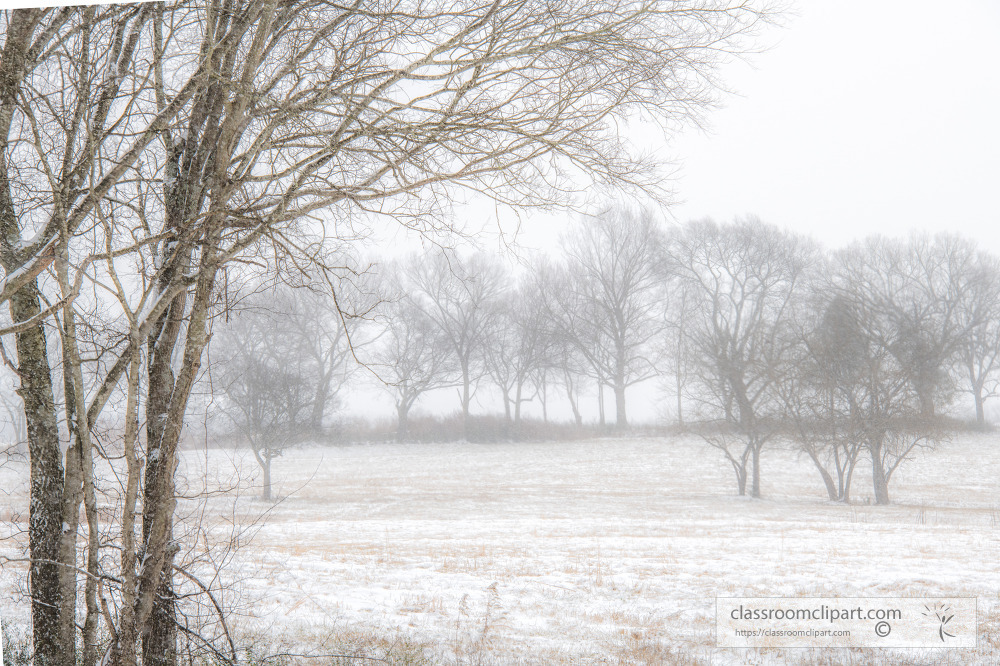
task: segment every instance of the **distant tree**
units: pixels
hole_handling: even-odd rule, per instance
[[[403,293],[399,287],[381,311],[385,329],[376,343],[372,367],[380,379],[380,385],[392,395],[397,413],[397,440],[402,441],[408,437],[410,412],[417,400],[426,392],[455,385],[458,381],[458,370],[453,347],[435,322]]]
[[[544,310],[544,323],[548,345],[546,368],[564,389],[576,424],[581,425],[583,420],[580,404],[582,388],[588,377],[589,364],[581,353],[573,332],[578,328],[573,326],[577,312],[566,304],[572,298],[567,270],[561,265],[543,259],[535,263],[527,273],[535,286],[535,291]]]
[[[615,398],[617,428],[627,428],[626,392],[627,388],[657,375],[657,351],[654,343],[663,327],[660,314],[662,281],[656,269],[663,246],[661,229],[650,213],[611,208],[597,215],[582,219],[564,239],[566,262],[565,296],[551,299],[549,308],[563,335],[587,361],[591,367],[600,392],[605,384],[612,388]]]
[[[852,417],[851,404],[843,388],[858,383],[866,369],[865,359],[867,343],[857,321],[857,314],[850,301],[842,296],[829,297],[829,262],[821,261],[813,272],[810,288],[815,290],[810,296],[808,306],[798,308],[795,330],[798,344],[793,347],[790,372],[777,385],[790,426],[790,434],[814,465],[821,476],[830,500],[849,502],[853,473],[863,446],[862,421]]]
[[[687,393],[712,426],[706,441],[722,451],[735,472],[739,494],[746,495],[749,480],[751,497],[760,497],[760,455],[765,444],[778,434],[783,414],[778,384],[788,372],[795,342],[790,333],[791,310],[801,290],[804,271],[813,253],[812,247],[801,239],[754,219],[721,225],[710,221],[690,222],[674,235],[671,245],[671,262],[677,278],[694,300],[683,328],[691,372]]]
[[[970,260],[964,267],[965,274],[959,299],[957,316],[959,320],[955,359],[956,373],[966,381],[964,390],[972,395],[978,424],[985,424],[985,405],[987,400],[996,396],[1000,387],[1000,296],[1000,260],[996,256],[968,244],[967,250],[971,255]]]
[[[284,306],[281,314],[289,344],[294,346],[307,364],[313,395],[306,398],[310,408],[307,424],[308,430],[313,436],[320,437],[325,434],[330,414],[336,409],[342,389],[362,366],[358,360],[367,361],[369,357],[368,349],[379,336],[371,321],[381,298],[380,288],[373,274],[359,272],[333,284],[314,278],[309,279],[305,285],[292,289],[285,289]]]
[[[431,256],[412,259],[405,268],[405,277],[414,306],[435,324],[452,349],[460,374],[459,396],[463,420],[463,433],[467,440],[470,433],[470,413],[471,401],[479,381],[485,373],[484,350],[496,311],[492,304],[506,288],[507,275],[497,261],[480,252],[465,259],[440,252]]]
[[[28,440],[27,425],[23,410],[23,404],[13,388],[6,381],[6,376],[0,383],[0,404],[3,410],[4,416],[0,434],[11,445],[16,448],[26,446]]]
[[[488,331],[484,354],[487,371],[500,390],[504,405],[505,419],[516,431],[521,422],[521,405],[535,397],[526,393],[532,389],[532,381],[537,380],[548,359],[547,354],[550,344],[550,331],[547,327],[546,312],[534,282],[523,278],[511,289],[493,301],[496,311],[491,319],[492,325]]]
[[[350,377],[361,367],[354,357],[354,351],[371,343],[372,337],[363,330],[376,297],[353,282],[342,286],[336,300],[328,285],[308,277],[299,287],[282,284],[265,289],[242,300],[237,311],[231,314],[226,322],[217,324],[212,344],[216,374],[214,378],[222,406],[230,421],[247,440],[262,470],[264,499],[271,499],[271,461],[282,455],[288,446],[309,437],[323,436],[324,421]]]
[[[223,409],[231,422],[246,439],[262,472],[261,497],[266,500],[272,499],[271,461],[283,454],[287,446],[299,440],[308,430],[312,400],[315,395],[315,387],[307,371],[305,351],[289,341],[281,312],[246,311],[234,316],[226,330],[212,342],[219,370],[215,381],[221,390]]]
[[[682,427],[684,423],[684,401],[690,362],[687,337],[685,333],[687,322],[696,303],[696,290],[683,281],[674,280],[673,276],[674,270],[669,261],[662,267],[664,282],[669,285],[665,295],[665,307],[663,308],[664,326],[661,342],[665,361],[664,368],[671,367],[673,378],[664,378],[664,388],[673,393],[677,421]]]
[[[933,417],[933,399],[944,394],[939,369],[946,367],[951,326],[948,319],[947,299],[929,299],[928,286],[939,283],[927,280],[925,269],[914,271],[906,256],[915,257],[916,253],[902,253],[900,243],[879,237],[871,237],[836,253],[831,293],[841,301],[841,335],[852,341],[850,371],[839,371],[832,379],[837,395],[837,407],[870,456],[875,500],[879,504],[889,504],[889,483],[895,471],[919,446],[931,443],[939,437],[939,427]]]

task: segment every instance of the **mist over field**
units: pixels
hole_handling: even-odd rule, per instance
[[[998,9],[990,2],[789,4],[708,0],[450,1],[200,0],[2,9],[0,16],[0,611],[2,666],[284,666],[294,664],[985,664],[1000,663],[1000,610],[997,599],[1000,350],[1000,252],[994,186],[1000,175],[1000,79],[996,78]]]

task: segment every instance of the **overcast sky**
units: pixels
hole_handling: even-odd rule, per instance
[[[712,133],[686,132],[672,147],[679,159],[678,197],[684,201],[673,210],[679,221],[708,215],[721,220],[748,213],[785,227],[809,231],[826,244],[836,246],[870,233],[905,234],[909,229],[963,231],[1000,252],[1000,2],[989,0],[916,1],[912,0],[800,0],[783,28],[770,30],[762,37],[771,49],[727,68],[723,77],[739,94],[708,115]]]
[[[708,216],[723,221],[750,214],[780,226],[808,233],[832,248],[869,234],[906,235],[910,230],[963,232],[1000,253],[1000,4],[995,0],[798,0],[779,26],[764,30],[759,41],[767,50],[726,66],[721,78],[735,94],[723,96],[723,105],[706,113],[707,131],[692,128],[662,148],[677,165],[676,202],[669,212],[676,222]],[[533,216],[521,228],[521,242],[537,248],[555,240],[566,215]]]

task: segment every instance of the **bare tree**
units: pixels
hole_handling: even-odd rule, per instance
[[[44,321],[62,309],[61,335],[75,335],[77,315],[68,308],[65,278],[71,237],[93,223],[95,208],[190,97],[193,87],[181,82],[180,95],[165,102],[162,112],[132,117],[129,102],[141,95],[150,74],[150,61],[138,62],[134,55],[153,11],[148,7],[23,9],[3,13],[4,40],[0,66],[0,260],[5,274],[0,286],[0,303],[8,300],[17,350],[17,367],[28,435],[31,476],[29,544],[34,658],[38,664],[75,664],[77,655],[76,590],[76,545],[80,503],[86,502],[90,540],[82,662],[87,666],[95,662],[97,617],[94,573],[98,555],[92,547],[98,529],[91,476],[88,432],[99,409],[86,409],[82,373],[76,371],[78,350],[71,340],[63,344],[66,417],[74,440],[62,461],[53,373]],[[56,283],[62,293],[46,302],[40,275],[58,259],[64,262]],[[104,159],[109,152],[118,155],[115,160]]]
[[[821,475],[830,500],[849,502],[851,483],[858,458],[864,446],[864,433],[859,429],[863,422],[852,414],[850,394],[843,388],[857,384],[865,371],[866,342],[857,323],[857,313],[849,300],[841,296],[827,297],[833,291],[829,282],[830,261],[818,261],[809,284],[811,293],[807,304],[797,309],[795,327],[796,344],[791,350],[793,362],[790,371],[776,384],[790,425],[790,433]]]
[[[879,237],[873,237],[842,250],[836,256],[834,292],[842,299],[842,332],[856,342],[851,348],[853,371],[839,374],[835,383],[842,409],[871,458],[875,501],[880,504],[889,504],[889,485],[892,475],[918,446],[932,442],[938,437],[938,428],[929,412],[929,404],[940,387],[937,370],[946,364],[945,334],[951,325],[938,316],[948,306],[946,302],[928,302],[926,273],[906,270],[913,265],[901,260],[899,243]]]
[[[691,315],[696,304],[697,292],[684,282],[673,280],[671,265],[667,262],[662,267],[665,273],[663,280],[669,287],[662,313],[664,320],[662,343],[662,355],[672,367],[673,375],[672,381],[664,379],[664,389],[673,393],[677,421],[679,425],[684,426],[684,402],[688,378],[690,360],[687,345],[688,341],[685,332],[686,323]],[[669,381],[670,389],[665,388]]]
[[[313,401],[316,395],[316,372],[300,335],[285,325],[290,294],[285,293],[285,303],[273,292],[262,292],[254,305],[246,302],[246,309],[232,316],[224,329],[214,335],[213,348],[217,371],[212,381],[220,390],[220,405],[230,421],[247,440],[263,475],[261,490],[262,499],[270,500],[272,495],[271,462],[309,431]]]
[[[968,382],[965,389],[973,396],[977,424],[985,425],[985,404],[988,399],[996,397],[1000,383],[997,372],[1000,367],[1000,260],[992,254],[969,246],[967,251],[972,255],[964,269],[965,275],[959,296],[958,317],[958,338],[956,346],[956,369]]]
[[[803,240],[753,219],[722,225],[707,221],[689,223],[673,237],[671,264],[676,275],[695,300],[684,328],[692,367],[689,394],[714,426],[713,435],[706,435],[709,443],[721,450],[735,471],[740,496],[746,493],[749,479],[751,496],[760,497],[760,455],[764,445],[778,433],[782,410],[776,384],[787,373],[794,341],[788,332],[791,310],[801,288],[802,277],[812,249]]]
[[[616,425],[619,429],[627,427],[626,392],[628,388],[657,374],[656,349],[652,343],[660,334],[662,318],[657,312],[662,281],[657,269],[659,255],[663,244],[657,223],[648,212],[610,209],[598,215],[584,219],[564,241],[568,264],[570,298],[556,303],[558,317],[564,324],[564,332],[594,369],[599,391],[604,384],[610,385],[615,395]]]
[[[373,357],[373,367],[381,380],[380,385],[392,394],[397,414],[397,441],[405,441],[409,432],[409,415],[415,403],[426,392],[457,385],[458,381],[454,350],[448,339],[434,321],[405,295],[397,277],[392,281],[396,283],[390,302],[381,309],[386,329],[379,338]]]
[[[506,278],[500,264],[480,252],[465,259],[439,252],[429,260],[411,260],[407,273],[414,305],[435,324],[450,345],[458,366],[461,377],[459,396],[463,420],[464,435],[468,439],[470,432],[470,405],[478,382],[485,372],[483,364],[484,347],[496,311],[490,306],[506,286]]]
[[[531,390],[532,380],[538,378],[538,373],[546,364],[550,340],[544,304],[537,291],[537,284],[522,278],[513,288],[494,301],[495,312],[484,350],[486,368],[502,395],[506,422],[513,425],[515,433],[521,422],[521,405],[535,397],[525,392]]]
[[[588,373],[588,365],[573,337],[575,316],[579,313],[573,308],[567,306],[572,297],[568,273],[564,267],[541,260],[529,270],[529,274],[535,285],[535,290],[544,309],[545,335],[548,341],[547,364],[555,374],[558,382],[562,384],[572,411],[575,423],[579,426],[583,420],[580,404],[582,388]]]

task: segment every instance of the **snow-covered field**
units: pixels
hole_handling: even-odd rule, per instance
[[[203,485],[225,488],[199,509],[193,500],[182,509],[199,512],[209,529],[201,539],[225,541],[236,531],[243,541],[225,570],[237,603],[234,622],[243,633],[260,632],[293,652],[336,653],[359,649],[400,660],[424,657],[431,663],[851,663],[1000,663],[1000,437],[963,435],[904,464],[891,483],[892,507],[862,504],[872,491],[865,473],[855,478],[853,506],[829,503],[812,464],[789,451],[773,449],[763,457],[763,500],[737,498],[733,473],[718,453],[696,439],[650,438],[557,443],[369,445],[296,449],[274,463],[277,503],[262,503],[247,486],[256,467],[250,454],[225,450],[187,451],[182,470],[194,491]],[[978,596],[980,647],[974,651],[739,651],[714,648],[715,596]],[[12,503],[24,502],[23,468],[0,471]],[[16,576],[10,567],[0,580],[0,599],[15,588]],[[25,618],[27,610],[8,603],[4,614]]]

